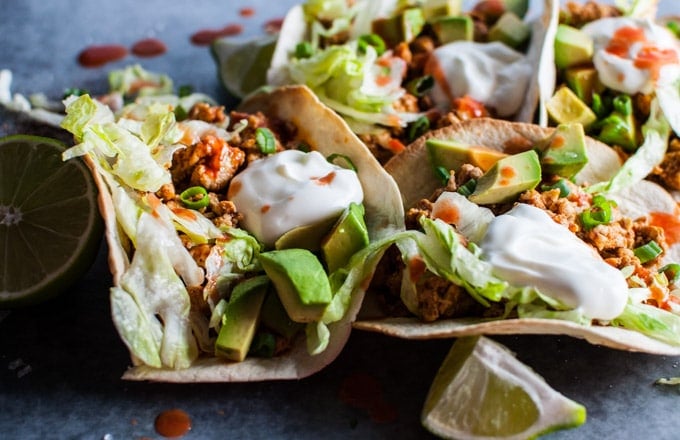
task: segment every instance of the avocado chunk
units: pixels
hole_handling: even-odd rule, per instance
[[[261,325],[266,327],[288,340],[292,339],[296,334],[304,328],[303,324],[292,321],[284,308],[278,295],[271,291],[266,297],[262,306],[261,313]]]
[[[346,265],[354,254],[368,245],[369,241],[368,231],[364,219],[364,208],[362,204],[351,203],[321,245],[323,256],[329,273],[333,273],[336,270]]]
[[[561,176],[567,178],[571,178],[587,164],[588,160],[586,151],[585,136],[582,124],[573,123],[571,124],[560,124],[539,148],[542,152],[541,159],[542,168],[546,173]]]
[[[441,44],[445,44],[457,41],[472,41],[474,37],[474,24],[472,18],[468,16],[452,16],[450,17],[444,17],[434,20],[431,25],[433,30]]]
[[[480,205],[509,202],[519,194],[527,190],[533,189],[541,181],[541,169],[538,155],[533,149],[505,157],[499,160],[483,175],[478,180],[474,192],[469,196],[469,200]]]
[[[523,19],[527,12],[529,7],[529,0],[504,0],[506,10],[512,12],[519,17]]]
[[[426,146],[430,162],[435,169],[441,167],[447,170],[458,170],[463,164],[468,163],[478,167],[484,171],[488,171],[499,159],[507,156],[507,154],[497,150],[484,146],[470,145],[454,140],[447,140],[431,138],[426,141]]]
[[[294,249],[277,250],[261,253],[259,258],[264,270],[271,280],[286,311],[293,321],[304,323],[318,321],[323,314],[332,297],[332,293],[328,278],[321,263],[313,253],[305,249]]]
[[[531,27],[523,21],[513,12],[507,10],[490,29],[488,35],[489,41],[499,41],[512,48],[517,48],[524,44],[528,39],[531,33]]]
[[[385,42],[388,47],[393,47],[402,42],[410,43],[422,30],[425,23],[425,19],[421,8],[409,8],[392,17],[373,20],[372,25],[372,32],[380,36]]]
[[[244,360],[248,352],[259,322],[261,308],[269,285],[269,281],[266,276],[258,276],[239,283],[233,290],[223,316],[223,323],[215,343],[215,355],[239,362]]]
[[[555,93],[546,103],[546,109],[551,119],[558,124],[569,123],[579,123],[583,125],[584,129],[588,130],[592,124],[597,121],[597,116],[590,107],[588,107],[568,86],[561,86]]]
[[[430,22],[434,19],[442,17],[459,16],[462,14],[463,4],[463,0],[425,0],[421,8],[426,21]]]
[[[310,225],[306,225],[295,228],[285,233],[275,242],[274,247],[278,250],[294,248],[300,248],[312,251],[318,251],[321,247],[322,240],[326,236],[337,220],[335,217],[332,217]]]
[[[589,35],[574,27],[559,23],[554,41],[555,63],[558,69],[563,69],[577,65],[590,63],[592,59],[594,48],[592,39]]]
[[[564,78],[567,85],[577,96],[580,99],[588,105],[592,105],[593,93],[602,93],[604,90],[604,85],[600,82],[597,71],[594,67],[573,67],[565,70],[564,73]]]

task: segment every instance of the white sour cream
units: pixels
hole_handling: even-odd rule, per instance
[[[596,252],[561,225],[555,222],[541,209],[525,204],[518,204],[506,214],[498,216],[492,220],[480,245],[483,258],[492,264],[495,275],[517,286],[530,286],[572,308],[580,308],[585,316],[592,319],[611,320],[622,313],[628,298],[628,289],[626,281],[620,271],[604,262]]]
[[[667,29],[648,20],[625,17],[598,19],[584,26],[581,30],[593,38],[594,48],[593,63],[597,70],[599,78],[606,87],[628,94],[642,93],[647,94],[652,92],[655,84],[654,71],[650,69],[635,66],[635,61],[641,50],[646,46],[652,45],[661,50],[670,49],[680,53],[678,42],[674,35]],[[632,42],[623,56],[613,53],[608,48],[617,31],[625,27],[643,30],[646,41]]]
[[[431,93],[434,103],[441,107],[450,107],[452,99],[467,95],[489,108],[493,108],[499,117],[509,117],[518,112],[524,100],[529,80],[532,75],[532,67],[524,55],[499,42],[488,43],[466,42],[448,43],[435,49],[428,67],[435,80],[435,85]]]
[[[252,163],[244,170],[235,176],[229,187],[228,197],[243,215],[243,227],[267,246],[272,246],[281,235],[297,227],[309,225],[338,216],[348,207],[351,202],[359,203],[363,202],[363,191],[356,172],[331,164],[318,152],[307,153],[295,150],[287,150],[258,160]]]

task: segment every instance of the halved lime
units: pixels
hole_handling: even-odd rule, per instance
[[[86,165],[80,160],[62,161],[61,155],[65,148],[64,144],[54,139],[25,135],[12,135],[0,139],[0,309],[33,304],[59,294],[84,274],[93,262],[100,245],[103,227],[97,204],[97,188]]]
[[[466,439],[526,439],[559,429],[578,426],[585,422],[586,412],[584,407],[552,389],[538,374],[522,363],[505,347],[485,337],[466,337],[456,341],[439,370],[430,388],[421,417],[423,425],[433,433],[445,438]]]

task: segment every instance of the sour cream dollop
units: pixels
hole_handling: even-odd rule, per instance
[[[359,203],[363,202],[363,190],[356,172],[329,163],[321,153],[315,151],[307,153],[296,150],[286,150],[258,160],[252,163],[232,180],[228,192],[228,197],[243,215],[243,227],[267,246],[272,246],[281,235],[297,227],[314,224],[340,215],[352,202]]]
[[[525,204],[518,204],[507,213],[496,217],[492,220],[480,245],[483,258],[490,262],[496,275],[513,285],[535,287],[542,293],[572,308],[580,308],[585,316],[592,319],[610,320],[622,314],[628,298],[628,289],[626,281],[620,271],[604,262],[593,250],[563,226],[555,222],[541,209]]]
[[[499,42],[486,43],[468,42],[454,42],[439,47],[433,51],[432,57],[428,63],[428,71],[436,79],[431,95],[436,105],[449,108],[453,99],[467,95],[493,109],[499,117],[510,117],[518,112],[524,100],[529,81],[532,74],[532,67],[524,55]]]
[[[648,20],[624,17],[598,19],[586,25],[581,30],[593,39],[594,47],[593,63],[603,84],[609,88],[628,94],[642,93],[647,94],[652,92],[662,69],[669,65],[677,65],[680,53],[680,47],[677,39],[671,31]]]

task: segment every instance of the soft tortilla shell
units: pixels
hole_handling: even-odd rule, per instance
[[[403,224],[403,215],[397,186],[364,145],[351,131],[342,119],[326,107],[305,86],[291,86],[255,94],[243,103],[239,110],[250,112],[261,111],[266,115],[289,121],[298,127],[298,134],[309,146],[325,155],[341,153],[349,157],[357,167],[364,191],[367,225],[372,240],[390,233],[392,225]],[[123,378],[129,380],[142,380],[166,382],[238,382],[295,379],[306,377],[320,370],[334,360],[345,345],[351,330],[351,323],[355,318],[363,298],[367,280],[353,295],[348,311],[342,320],[329,325],[330,341],[325,351],[318,355],[312,356],[307,353],[305,339],[299,336],[294,347],[286,355],[269,359],[250,358],[238,363],[210,357],[200,358],[190,368],[183,370],[159,369],[141,365],[132,355],[133,366],[124,373]],[[116,219],[114,204],[107,186],[90,160],[89,164],[99,189],[99,199],[100,209],[106,225],[106,237],[109,248],[109,263],[114,285],[118,285],[122,274],[129,264],[129,253]]]
[[[531,318],[498,320],[475,318],[447,319],[425,323],[416,318],[395,318],[385,317],[372,306],[373,300],[369,293],[358,321],[354,323],[354,328],[409,339],[425,339],[458,337],[485,334],[560,334],[584,339],[592,343],[616,349],[666,355],[680,355],[680,346],[669,345],[636,332],[620,328],[601,326],[583,326],[567,321]],[[485,146],[503,150],[523,144],[530,148],[533,143],[547,137],[553,129],[527,124],[485,119],[472,120],[431,132],[414,142],[404,152],[387,162],[386,167],[401,189],[405,207],[410,207],[423,198],[429,197],[440,184],[436,178],[429,163],[425,142],[428,138],[453,139],[469,144]],[[620,161],[614,150],[599,142],[587,137],[587,149],[590,163],[577,175],[577,181],[594,183],[610,179],[620,166]],[[673,199],[665,191],[656,185],[650,182],[641,185],[628,195],[628,200],[622,198],[622,203],[630,209],[640,211],[640,202],[649,209],[668,210],[673,204]],[[654,202],[636,196],[644,193]]]

